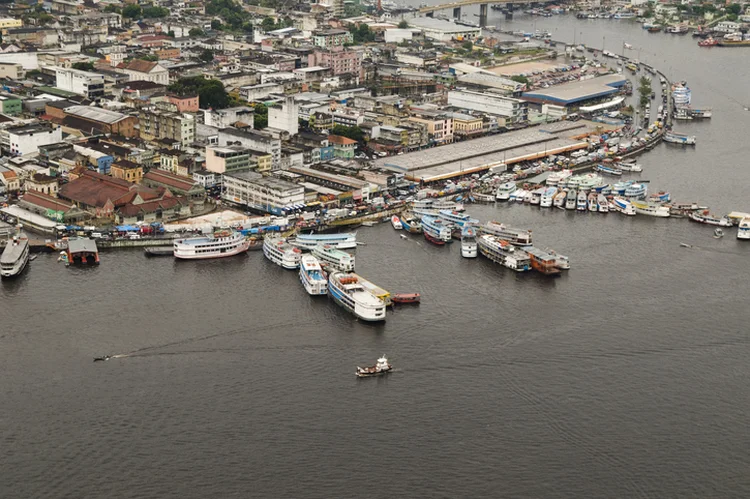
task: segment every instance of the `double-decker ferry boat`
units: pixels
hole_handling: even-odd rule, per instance
[[[540,207],[552,207],[553,202],[554,198],[558,191],[556,187],[547,187],[544,191],[540,199]]]
[[[564,185],[567,181],[573,174],[572,170],[564,169],[558,172],[554,172],[549,175],[546,180],[546,185],[551,186]]]
[[[263,249],[264,255],[272,262],[286,269],[297,269],[300,264],[302,254],[300,249],[295,247],[278,235],[267,235],[264,240]]]
[[[430,215],[437,216],[440,210],[459,211],[457,212],[464,211],[464,206],[460,203],[446,199],[434,199],[426,198],[428,199],[417,200],[413,202],[412,210],[414,214],[421,216],[426,215]]]
[[[515,247],[507,241],[503,240],[498,237],[486,234],[479,237],[478,242],[479,252],[485,257],[514,271],[522,272],[531,270],[531,262],[527,253],[519,248]]]
[[[316,234],[298,234],[295,239],[291,241],[293,245],[302,249],[310,251],[317,246],[321,244],[329,245],[339,249],[349,249],[356,248],[357,244],[356,239],[357,234],[355,233]]]
[[[330,245],[319,245],[312,250],[312,255],[318,259],[320,264],[331,269],[342,271],[355,271],[355,257],[349,253],[336,249]]]
[[[718,226],[729,227],[733,225],[732,221],[727,217],[722,217],[720,218],[713,215],[707,210],[701,211],[695,211],[689,214],[688,216],[690,220],[696,222],[705,224]]]
[[[565,210],[572,210],[576,209],[577,198],[578,194],[577,190],[571,189],[567,194],[565,202]]]
[[[478,220],[473,218],[469,215],[465,213],[461,213],[456,211],[444,210],[439,210],[439,217],[446,223],[454,225],[458,227],[463,228],[467,226],[475,226],[479,224]]]
[[[517,189],[516,183],[512,182],[506,182],[497,187],[495,195],[496,200],[504,201],[510,199],[512,193],[514,193]]]
[[[28,237],[25,233],[20,231],[9,240],[0,257],[0,275],[4,278],[14,277],[20,274],[26,266],[29,260],[29,253],[30,249]]]
[[[300,280],[308,294],[313,295],[325,295],[328,291],[328,281],[323,271],[317,258],[311,255],[303,255],[300,261],[300,273],[299,271]]]
[[[485,234],[493,235],[512,244],[520,246],[532,245],[532,230],[520,229],[509,227],[499,222],[489,221],[484,226],[480,227],[480,231]]]
[[[451,241],[451,230],[441,219],[434,216],[424,215],[422,218],[422,228],[426,239],[436,245],[443,245],[447,242]]]
[[[627,187],[624,194],[626,198],[633,199],[641,199],[645,198],[647,194],[648,188],[647,184],[643,183],[634,183]]]
[[[637,213],[643,215],[667,218],[665,217],[670,217],[670,207],[657,203],[632,200],[631,203]]]
[[[466,226],[462,229],[461,240],[461,253],[462,257],[467,258],[477,258],[477,243],[476,232],[474,228],[470,226]]]
[[[246,252],[250,246],[250,242],[239,232],[231,230],[219,230],[212,234],[184,239],[178,239],[174,241],[173,248],[173,255],[179,259],[206,259],[227,257],[232,256]]]
[[[541,273],[547,275],[557,275],[561,272],[557,262],[557,257],[537,248],[532,246],[524,248],[524,249],[529,256],[532,268]]]
[[[385,301],[363,286],[358,275],[354,273],[334,272],[329,276],[329,281],[328,290],[329,294],[334,300],[338,304],[358,318],[367,321],[384,321],[386,305]]]

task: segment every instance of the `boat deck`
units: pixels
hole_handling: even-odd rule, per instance
[[[358,275],[358,281],[365,289],[369,291],[374,295],[384,301],[387,305],[391,305],[391,296],[390,292],[380,287]]]

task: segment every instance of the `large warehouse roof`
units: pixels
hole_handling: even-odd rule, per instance
[[[615,93],[627,82],[627,78],[621,75],[608,75],[581,81],[576,81],[553,87],[546,89],[540,89],[523,93],[523,98],[541,101],[549,103],[567,105],[609,95]]]

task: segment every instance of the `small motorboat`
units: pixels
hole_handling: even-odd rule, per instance
[[[397,293],[392,296],[392,302],[402,304],[416,304],[420,303],[421,297],[420,293]]]
[[[408,237],[404,234],[400,234],[400,237],[403,239],[408,239]]]
[[[716,228],[714,231],[714,235],[713,237],[717,239],[722,238],[724,235],[724,233],[722,229],[720,228]]]
[[[95,362],[100,361],[108,361],[108,360],[113,357],[109,355],[104,355],[106,356],[94,357],[93,361]]]
[[[400,219],[397,215],[393,215],[390,220],[392,225],[394,229],[398,230],[402,230],[404,228]]]
[[[680,243],[680,246],[686,248],[692,248],[692,245],[687,243]]]
[[[381,376],[386,374],[392,371],[392,366],[388,362],[388,361],[384,354],[382,357],[377,360],[377,364],[374,366],[364,368],[357,366],[355,375],[360,378],[369,377]]]

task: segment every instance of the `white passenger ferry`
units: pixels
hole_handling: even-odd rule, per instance
[[[531,270],[531,263],[529,255],[524,251],[515,247],[510,243],[495,236],[486,234],[479,237],[478,242],[479,251],[482,255],[491,260],[508,268],[518,272],[523,272]]]
[[[356,248],[357,244],[356,239],[357,234],[355,233],[318,234],[298,234],[295,239],[291,241],[292,244],[304,250],[310,251],[317,246],[321,244],[329,245],[339,249],[347,249]]]
[[[299,268],[302,254],[300,249],[293,246],[284,239],[278,235],[268,235],[264,238],[263,251],[264,255],[272,262],[286,269],[295,269]]]
[[[386,317],[385,312],[386,305],[385,301],[378,297],[363,286],[358,275],[353,273],[335,272],[329,276],[329,283],[328,290],[331,297],[341,306],[353,314],[358,318],[367,321],[384,321]]]
[[[328,288],[328,282],[317,258],[311,255],[303,255],[300,261],[300,280],[308,294],[313,295],[323,295],[327,294]]]
[[[312,255],[317,258],[322,265],[329,267],[335,270],[344,271],[355,271],[355,257],[346,252],[335,249],[332,245],[319,245],[312,250]]]
[[[221,230],[208,235],[184,239],[175,240],[173,247],[173,253],[176,258],[183,259],[206,259],[228,257],[246,252],[250,246],[250,242],[241,233],[230,230]]]
[[[514,193],[517,189],[516,183],[512,182],[508,182],[502,184],[497,187],[495,195],[496,195],[496,199],[501,201],[510,199],[512,193]]]

